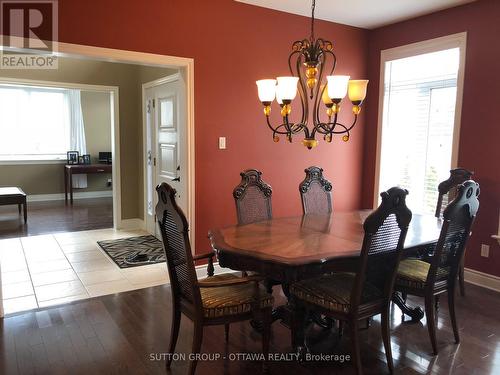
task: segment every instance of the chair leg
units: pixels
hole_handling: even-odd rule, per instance
[[[460,293],[463,298],[465,295],[465,289],[464,270],[464,259],[462,259],[462,261],[459,267],[459,283]]]
[[[433,295],[425,298],[425,308],[427,324],[428,330],[433,351],[434,355],[438,355],[436,337],[435,317],[435,313],[434,296]]]
[[[456,319],[455,306],[455,291],[453,287],[451,290],[448,290],[448,302],[450,317],[453,329],[456,344],[457,343],[461,342],[460,341],[459,333]]]
[[[195,322],[194,325],[194,329],[192,349],[193,358],[190,363],[189,368],[188,374],[190,375],[194,375],[195,373],[196,368],[197,364],[196,354],[199,354],[200,352],[202,342],[203,334],[203,325],[200,323]]]
[[[176,344],[178,337],[181,318],[181,312],[179,306],[174,303],[173,306],[171,327],[171,331],[168,355],[166,365],[167,368],[170,368]]]
[[[268,371],[269,344],[270,338],[270,331],[272,316],[272,308],[263,311],[262,318],[262,351],[265,358],[263,364],[263,373],[267,373]]]
[[[225,340],[227,343],[229,339],[229,335],[230,325],[231,324],[227,323],[225,325]]]
[[[355,367],[357,375],[362,375],[362,368],[360,356],[359,332],[359,324],[358,320],[353,320],[349,322],[350,331],[350,335],[352,346],[352,361]]]
[[[384,310],[382,312],[381,316],[381,320],[382,326],[381,324],[382,336],[388,365],[390,373],[392,374],[394,370],[394,366],[393,361],[391,344],[390,335],[390,319],[389,306]]]

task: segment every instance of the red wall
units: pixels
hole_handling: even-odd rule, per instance
[[[206,237],[209,228],[232,224],[236,221],[232,189],[239,181],[239,171],[253,167],[262,170],[264,179],[273,187],[273,210],[275,216],[294,215],[301,213],[298,184],[303,177],[303,168],[313,165],[321,165],[334,185],[334,203],[337,210],[359,208],[361,203],[362,157],[364,123],[363,116],[354,130],[348,143],[336,140],[330,145],[321,142],[316,149],[310,151],[300,144],[300,136],[291,144],[273,143],[271,134],[265,124],[261,105],[257,98],[255,80],[287,74],[287,60],[292,41],[308,37],[310,19],[239,3],[232,0],[152,0],[147,2],[115,0],[95,1],[59,1],[59,40],[64,42],[195,58],[196,201],[196,244],[198,252],[206,251],[208,244]],[[338,60],[337,74],[348,73],[354,78],[367,77],[367,31],[351,27],[318,21],[315,34],[333,41]],[[219,136],[227,136],[227,150],[217,150]],[[350,115],[350,107],[346,105],[343,111]]]
[[[475,178],[481,185],[481,206],[466,255],[466,266],[487,273],[500,276],[500,247],[490,236],[498,232],[500,189],[500,113],[498,109],[500,96],[498,92],[500,85],[499,63],[500,59],[500,44],[498,40],[500,33],[500,0],[481,0],[476,2],[374,30],[369,35],[368,76],[370,80],[368,97],[372,98],[365,109],[367,113],[364,143],[363,182],[363,206],[368,207],[372,205],[376,148],[380,63],[380,51],[385,49],[460,32],[467,32],[465,76],[459,150],[459,166],[475,171]],[[489,258],[481,258],[480,253],[480,243],[491,245]]]

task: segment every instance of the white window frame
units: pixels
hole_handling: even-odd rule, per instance
[[[8,85],[47,88],[51,88],[64,90],[67,89],[77,89],[82,91],[101,92],[111,92],[115,90],[117,91],[117,87],[113,86],[95,85],[73,83],[49,81],[24,79],[5,77],[0,77],[0,85]],[[48,157],[45,155],[26,155],[26,157],[10,158],[6,157],[4,158],[0,156],[0,165],[19,165],[42,164],[44,165],[49,164],[65,164],[67,160],[65,154],[63,158]]]
[[[457,76],[457,90],[452,147],[451,164],[451,168],[456,168],[458,165],[458,157],[462,107],[466,50],[467,33],[463,32],[446,36],[388,49],[381,51],[379,91],[379,100],[378,115],[375,178],[373,197],[373,208],[377,208],[379,201],[380,169],[383,126],[385,78],[385,66],[388,61],[411,57],[422,54],[425,54],[453,48],[459,48],[459,68]]]

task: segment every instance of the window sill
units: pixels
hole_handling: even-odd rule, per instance
[[[0,160],[0,166],[3,165],[39,165],[58,164],[66,164],[66,160],[58,159],[45,159],[47,160],[39,159],[35,159],[31,160]]]

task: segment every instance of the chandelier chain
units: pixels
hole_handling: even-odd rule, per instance
[[[311,9],[312,13],[311,22],[311,34],[310,39],[312,43],[314,40],[314,24],[315,18],[314,14],[315,10],[315,0],[312,0],[312,4]]]

